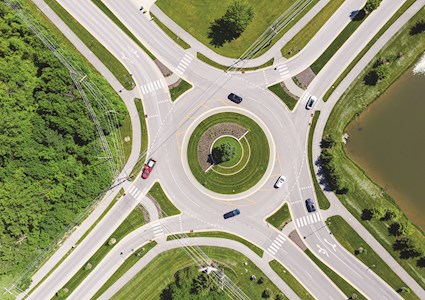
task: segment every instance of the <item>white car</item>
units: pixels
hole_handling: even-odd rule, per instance
[[[316,101],[317,101],[317,97],[313,96],[310,96],[310,97],[307,102],[306,107],[307,110],[310,110],[313,106]]]
[[[274,186],[276,189],[281,187],[286,179],[283,175],[279,177],[274,185]]]

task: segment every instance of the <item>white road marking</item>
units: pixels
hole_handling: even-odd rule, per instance
[[[296,220],[296,224],[299,229],[300,227],[300,223],[298,217]]]
[[[283,242],[287,240],[282,236],[278,235],[276,239],[277,240],[281,240],[279,241]]]
[[[336,244],[333,244],[328,241],[326,240],[328,239],[325,239],[323,240],[333,248],[334,252],[336,252]]]
[[[155,81],[153,82],[155,89],[156,90],[160,87],[157,85],[157,81]]]
[[[317,214],[313,214],[314,223],[315,222],[317,222],[316,215]]]

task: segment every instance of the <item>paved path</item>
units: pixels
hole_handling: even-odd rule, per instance
[[[321,102],[321,113],[316,126],[313,139],[313,162],[319,158],[321,149],[320,142],[329,116],[335,104],[350,85],[373,59],[382,48],[402,27],[413,16],[425,5],[425,0],[418,0],[400,17],[393,24],[379,39],[361,59],[356,66],[352,69],[341,83],[335,90],[326,103]],[[329,211],[324,213],[328,217],[332,215],[341,215],[350,225],[386,263],[416,294],[420,299],[425,299],[425,291],[398,263],[358,220],[352,216],[350,212],[344,207],[334,193],[325,191],[324,192],[331,204]],[[318,172],[318,168],[314,165],[316,177]],[[331,59],[338,60],[338,54]],[[323,186],[320,187],[324,190]]]
[[[292,78],[288,78],[283,81],[286,87],[289,91],[290,92],[294,95],[300,97],[304,94],[305,90],[304,90],[297,85],[295,83]]]
[[[259,256],[246,246],[238,242],[231,240],[219,238],[188,238],[188,239],[168,241],[164,243],[160,243],[152,249],[120,278],[104,293],[100,296],[99,300],[110,299],[115,294],[138,273],[160,254],[166,251],[182,247],[182,245],[195,246],[218,246],[235,250],[242,253],[254,263],[289,299],[300,299],[291,289],[270,267],[269,262],[272,258],[266,253],[262,259]]]

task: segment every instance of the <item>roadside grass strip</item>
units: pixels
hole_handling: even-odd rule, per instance
[[[201,53],[197,51],[197,58],[211,66],[221,70],[228,71],[241,71],[239,72],[251,71],[261,69],[269,66],[273,66],[274,58],[271,59],[265,63],[261,65],[256,67],[244,68],[240,68],[231,66],[227,66],[219,64],[205,56]]]
[[[320,111],[315,111],[314,114],[311,124],[308,140],[308,157],[310,170],[310,174],[311,174],[313,178],[312,178],[316,195],[319,205],[320,209],[327,209],[331,206],[328,200],[324,194],[317,180],[317,178],[315,174],[313,162],[312,157],[312,146],[313,136],[316,124],[318,119],[320,115]]]
[[[349,284],[346,280],[341,277],[331,269],[319,259],[308,249],[305,252],[310,258],[325,274],[347,297],[349,299],[355,299],[366,300],[367,298],[362,295],[362,294]]]
[[[230,233],[217,231],[209,231],[207,232],[192,232],[184,234],[179,234],[171,235],[167,236],[167,241],[171,240],[184,238],[189,237],[189,238],[198,237],[221,238],[223,238],[233,240],[242,243],[254,252],[260,257],[263,257],[264,252],[262,249],[248,241],[236,235]]]
[[[364,10],[360,10],[356,16],[352,18],[350,22],[321,55],[311,66],[312,71],[317,75],[320,71],[332,57],[343,45],[357,29],[367,18],[371,14],[365,14]]]
[[[285,204],[278,209],[275,213],[265,220],[272,225],[280,231],[287,223],[291,221],[291,216],[288,205],[286,202]]]
[[[396,291],[403,287],[408,287],[400,278],[379,256],[351,227],[341,216],[334,216],[326,219],[326,224],[339,243],[347,249],[347,251],[354,255],[387,283]],[[402,293],[401,296],[406,299],[420,299],[411,291],[408,293]]]
[[[171,88],[170,91],[171,99],[173,102],[177,100],[179,97],[181,95],[188,90],[192,88],[192,85],[189,83],[183,80],[182,79],[178,86]]]
[[[330,96],[333,92],[339,85],[346,76],[354,67],[360,60],[365,54],[382,35],[409,7],[416,1],[414,0],[407,0],[400,8],[390,19],[380,30],[372,39],[366,46],[356,57],[332,85],[323,96],[323,100],[326,102]]]
[[[295,55],[308,44],[308,43],[316,34],[335,12],[343,4],[344,0],[331,0],[315,17],[284,46],[281,50],[282,55],[287,58],[289,58]]]
[[[229,57],[237,58],[243,54],[266,30],[271,30],[269,29],[280,16],[279,24],[286,24],[284,27],[263,50],[256,54],[260,55],[266,51],[288,31],[303,16],[319,1],[317,0],[290,0],[286,1],[272,0],[261,0],[248,2],[253,9],[255,15],[250,23],[240,37],[219,47],[215,47],[210,41],[209,35],[210,27],[214,20],[223,16],[233,0],[222,0],[218,6],[216,0],[204,0],[200,6],[198,0],[159,0],[155,4],[175,22],[186,31],[203,44],[219,54]],[[302,10],[293,13],[294,6],[301,6]]]
[[[140,156],[137,162],[130,173],[130,179],[133,180],[140,174],[146,158],[146,153],[148,145],[148,133],[145,115],[142,100],[138,98],[135,98],[134,101],[138,112],[141,128],[141,143]]]
[[[223,194],[231,194],[243,192],[254,186],[261,178],[264,174],[267,168],[269,161],[270,151],[267,138],[258,124],[249,118],[237,113],[220,113],[207,118],[200,123],[191,135],[188,146],[188,162],[191,170],[195,178],[205,187],[215,192]],[[237,124],[243,127],[249,131],[244,137],[250,148],[250,152],[249,159],[244,168],[235,173],[229,169],[222,168],[218,171],[226,176],[214,172],[218,170],[215,166],[213,171],[204,172],[199,164],[197,154],[198,144],[204,132],[209,128],[217,124],[228,122]],[[236,168],[244,165],[242,161]]]
[[[166,34],[175,42],[181,47],[184,49],[189,49],[191,46],[188,44],[173,32],[164,24],[151,12],[150,13],[151,16],[155,22],[161,29]]]
[[[378,97],[409,68],[415,63],[418,58],[425,50],[425,35],[411,35],[410,30],[418,21],[423,20],[425,13],[425,8],[422,8],[385,46],[362,72],[341,97],[333,108],[326,125],[323,136],[332,135],[336,140],[340,140],[344,133],[347,125]],[[333,150],[333,158],[336,172],[348,185],[348,194],[337,194],[337,196],[344,205],[362,224],[374,237],[379,242],[422,288],[425,288],[425,268],[421,268],[418,259],[414,257],[401,258],[400,252],[393,248],[399,237],[389,233],[389,227],[393,221],[409,225],[409,221],[392,198],[378,185],[372,181],[364,171],[353,161],[347,155],[343,146],[342,142],[337,142]],[[365,76],[371,71],[378,58],[387,59],[390,65],[386,78],[377,82],[376,85],[366,85],[364,81]],[[375,218],[362,220],[362,212],[373,209],[375,207],[381,207],[394,212],[397,216],[397,220],[386,221]],[[423,231],[415,226],[410,225],[409,240],[414,241],[415,249],[419,249],[423,254],[425,247],[425,239]],[[404,54],[399,58],[400,52]]]
[[[277,261],[273,260],[269,262],[270,266],[282,280],[286,282],[286,283],[300,298],[301,299],[305,300],[306,299],[311,300],[309,299],[313,300],[314,298],[304,287],[292,274]]]
[[[132,77],[125,67],[121,63],[117,58],[116,58],[75,19],[55,0],[52,0],[45,3],[62,19],[62,20],[79,38],[83,42],[102,62],[111,72],[123,86],[126,90],[132,90],[135,86],[135,84]]]
[[[272,92],[284,102],[288,108],[292,111],[294,108],[298,100],[296,99],[295,99],[286,93],[281,86],[280,83],[278,83],[274,85],[267,88]]]
[[[156,57],[139,41],[123,23],[116,17],[102,1],[103,0],[90,0],[104,13],[126,34],[141,48],[145,51],[145,52],[152,60],[156,60]]]
[[[121,127],[120,128],[121,135],[123,138],[123,151],[125,162],[127,162],[129,157],[131,153],[132,145],[132,128],[131,119],[129,114],[127,110],[127,112]],[[128,142],[124,140],[126,136],[131,138]]]
[[[136,207],[112,234],[103,244],[97,251],[85,264],[56,294],[52,299],[66,299],[84,280],[90,273],[102,260],[117,243],[128,234],[138,228],[144,225],[144,217],[141,208]],[[116,241],[112,242],[113,238]]]
[[[164,289],[175,280],[174,275],[177,271],[184,269],[190,266],[196,265],[185,249],[180,248],[162,252],[157,256],[133,278],[117,293],[110,300],[145,299],[161,299],[161,295]],[[199,248],[210,258],[217,263],[227,276],[247,295],[253,299],[260,299],[262,294],[265,289],[270,289],[273,295],[280,293],[279,289],[275,286],[257,266],[241,253],[230,249],[218,247],[210,247],[200,246]],[[252,273],[258,278],[262,277],[266,280],[263,284],[259,284],[255,281],[249,280]]]
[[[157,241],[153,241],[146,244],[135,250],[133,255],[126,259],[124,262],[114,273],[96,293],[91,299],[97,299],[115,283],[119,279],[134,265],[143,257],[153,248],[157,245]]]
[[[160,216],[162,217],[166,217],[180,214],[182,212],[178,209],[177,209],[167,196],[163,190],[159,182],[155,182],[155,183],[149,191],[148,193],[157,203],[160,207],[161,209]],[[165,216],[162,215],[165,214]]]

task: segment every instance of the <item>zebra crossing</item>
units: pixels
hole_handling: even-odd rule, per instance
[[[318,222],[322,221],[321,220],[320,214],[317,212],[316,213],[310,214],[309,215],[298,218],[295,220],[296,224],[297,227],[300,228],[304,226],[312,224]]]
[[[162,226],[160,223],[154,223],[156,224],[152,224],[151,226],[152,230],[153,228],[154,236],[157,237],[164,234]]]
[[[137,188],[135,188],[137,187],[133,185],[129,190],[128,193],[134,197],[136,199],[138,199],[138,196],[141,195],[142,191]]]
[[[289,70],[288,69],[286,64],[284,64],[279,66],[278,65],[277,70],[282,78],[285,77],[291,77],[290,74]]]
[[[164,82],[164,80],[160,79],[155,81],[154,81],[141,86],[140,87],[142,94],[147,94],[168,86]]]
[[[176,67],[175,71],[181,75],[186,71],[189,65],[193,59],[193,57],[187,54],[184,55],[184,56],[177,67]]]
[[[268,248],[267,250],[270,254],[275,255],[279,250],[283,244],[286,240],[283,236],[279,234]]]

